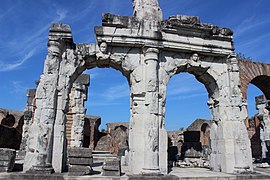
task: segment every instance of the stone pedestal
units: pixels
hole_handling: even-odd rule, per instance
[[[34,166],[27,171],[27,173],[34,174],[53,174],[54,172],[54,170],[51,165],[36,165]]]
[[[13,169],[15,163],[16,151],[12,149],[2,148],[0,148],[0,172],[11,172]]]
[[[105,176],[121,176],[121,169],[120,160],[118,159],[113,160],[105,161],[105,162],[102,168],[102,175]]]
[[[87,148],[77,148],[71,147],[73,148],[68,148],[68,157],[69,167],[68,169],[69,175],[78,175],[76,176],[84,175],[88,175],[93,173],[91,166],[93,163],[93,161],[92,150]]]

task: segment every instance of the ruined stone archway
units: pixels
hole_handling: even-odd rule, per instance
[[[72,85],[82,72],[87,69],[91,69],[97,67],[105,68],[106,67],[111,67],[122,72],[122,73],[127,79],[132,69],[126,64],[122,63],[123,59],[122,54],[131,49],[122,48],[115,50],[121,54],[114,53],[115,49],[109,48],[105,42],[102,42],[97,46],[93,44],[88,45],[84,44],[79,44],[77,45],[73,43],[70,27],[67,25],[55,23],[57,24],[52,24],[49,34],[48,51],[48,56],[46,57],[44,71],[41,77],[37,90],[36,97],[37,107],[33,125],[31,126],[28,150],[26,158],[34,160],[24,163],[24,170],[29,170],[30,167],[35,168],[41,164],[45,164],[51,171],[61,172],[64,170],[66,162],[66,115],[68,111],[68,105],[69,95]],[[83,144],[79,142],[75,146],[80,146]],[[84,112],[80,112],[82,117]]]
[[[34,117],[34,122],[31,127],[28,150],[26,157],[28,165],[24,163],[24,167],[40,172],[52,172],[54,167],[55,172],[61,172],[65,166],[65,115],[67,110],[68,94],[72,82],[86,69],[97,67],[113,67],[121,71],[128,79],[130,86],[130,108],[131,112],[129,132],[129,169],[132,174],[167,174],[166,150],[162,144],[166,142],[167,136],[164,126],[164,118],[167,82],[174,74],[184,71],[194,73],[198,80],[204,83],[208,91],[210,97],[208,102],[214,122],[211,128],[211,145],[213,150],[211,156],[211,167],[216,171],[231,173],[252,171],[250,144],[247,138],[247,132],[244,126],[244,120],[246,116],[246,110],[242,96],[240,86],[238,61],[234,53],[232,37],[233,33],[230,29],[207,24],[201,23],[198,17],[190,16],[172,16],[164,21],[157,0],[136,0],[134,4],[134,17],[129,17],[107,14],[103,14],[102,26],[94,28],[98,46],[89,44],[77,45],[73,43],[70,26],[56,23],[50,28],[48,47],[48,55],[45,61],[44,71],[37,89],[36,104],[37,108]]]
[[[200,82],[204,84],[208,92],[208,102],[212,118],[214,122],[211,128],[211,145],[212,149],[211,160],[211,168],[217,171],[237,171],[237,169],[241,169],[238,165],[243,166],[243,160],[250,163],[248,165],[252,170],[251,160],[247,160],[250,155],[250,151],[247,132],[244,126],[244,118],[241,114],[245,115],[246,111],[242,104],[241,93],[238,87],[237,82],[239,78],[237,74],[238,69],[235,64],[237,61],[235,56],[224,57],[220,56],[213,56],[205,54],[200,54],[195,52],[179,53],[168,52],[164,51],[162,55],[162,62],[160,67],[161,71],[160,75],[162,80],[160,84],[160,91],[166,91],[166,86],[170,77],[181,72],[188,72],[195,75],[196,79]],[[225,145],[223,143],[225,137],[233,139],[229,146],[234,147],[233,153],[225,148],[220,147]],[[220,159],[224,158],[221,154],[226,156],[230,155],[232,159],[235,158],[234,167],[230,163],[226,164]],[[245,142],[246,144],[245,152],[240,150],[240,144]],[[239,126],[239,131],[234,130],[232,126]],[[228,97],[235,98],[235,101],[229,101]],[[246,139],[241,142],[237,142],[237,139]],[[223,112],[231,110],[230,114]],[[233,79],[233,83],[229,80],[227,79]],[[230,103],[239,103],[234,105]],[[239,116],[235,116],[238,112]],[[235,119],[234,122],[230,120]],[[226,131],[223,130],[225,127]]]
[[[249,88],[250,84],[251,84],[257,87],[257,88],[262,91],[254,97],[248,93],[252,91],[247,91],[246,94],[247,102],[247,106],[249,114],[247,115],[246,122],[246,126],[248,130],[251,143],[252,155],[255,158],[264,160],[268,158],[269,158],[269,147],[270,147],[268,142],[270,141],[269,135],[270,123],[269,103],[270,93],[269,89],[270,87],[270,76],[264,75],[260,75],[255,77],[255,78],[251,80],[248,86]],[[251,100],[251,96],[253,101],[255,100],[255,105],[257,112],[254,114],[250,114],[250,113],[254,107],[249,104]]]

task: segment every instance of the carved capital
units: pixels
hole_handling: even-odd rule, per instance
[[[150,61],[148,60],[158,61],[159,51],[159,49],[157,48],[146,48],[145,51],[145,62]]]
[[[230,54],[227,59],[228,59],[228,70],[232,72],[237,72],[239,71],[238,62],[237,56],[234,52]]]

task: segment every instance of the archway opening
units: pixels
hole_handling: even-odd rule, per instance
[[[247,90],[247,101],[248,117],[246,121],[246,125],[248,132],[249,138],[251,142],[251,147],[252,157],[256,159],[256,162],[260,162],[265,160],[269,156],[268,152],[270,148],[269,144],[270,140],[267,135],[270,118],[269,117],[269,107],[270,89],[269,91],[270,83],[270,76],[258,76],[253,79],[250,83]]]
[[[85,147],[90,147],[92,142],[92,148],[95,150],[104,151],[108,151],[115,154],[123,154],[124,150],[128,148],[128,124],[130,117],[130,90],[128,82],[126,78],[118,71],[112,68],[93,68],[95,69],[88,70],[84,73],[90,74],[90,85],[88,89],[88,98],[85,104],[86,111],[85,128],[84,139],[89,142],[84,144]]]
[[[209,140],[210,136],[211,116],[208,105],[209,98],[217,96],[216,84],[213,78],[207,73],[203,73],[203,75],[199,75],[200,70],[195,68],[187,73],[180,73],[170,79],[167,88],[166,113],[165,114],[165,126],[168,131],[168,135],[170,139],[170,143],[168,147],[168,161],[170,168],[174,165],[182,167],[184,166],[193,167],[205,167],[209,165],[208,161],[210,153],[210,144]],[[194,161],[188,161],[188,159],[194,159]],[[173,163],[177,161],[177,164]]]

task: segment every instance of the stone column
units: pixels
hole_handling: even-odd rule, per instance
[[[214,122],[212,125],[210,133],[211,145],[212,152],[211,155],[210,164],[211,168],[215,171],[219,171],[229,173],[245,173],[249,172],[253,170],[250,143],[248,136],[247,130],[244,124],[247,114],[246,106],[241,93],[240,88],[240,83],[238,67],[238,63],[235,54],[231,54],[228,58],[227,71],[222,74],[217,80],[217,84],[219,88],[219,91],[216,97],[211,97],[208,103],[211,110]]]
[[[166,97],[167,85],[170,78],[170,77],[166,71],[162,68],[159,68],[159,72],[158,76],[159,80],[159,164],[160,172],[163,174],[167,174],[168,172],[168,136],[167,132],[165,128],[165,121],[164,123],[165,117],[165,111]]]
[[[58,91],[57,96],[57,102],[56,115],[54,127],[54,131],[53,152],[52,162],[54,169],[55,167],[55,172],[60,173],[64,171],[66,167],[67,157],[67,153],[66,130],[66,123],[67,117],[66,117],[68,110],[68,103],[71,86],[73,82],[71,77],[75,78],[74,75],[78,65],[77,62],[78,60],[74,49],[72,49],[72,43],[66,40],[66,49],[62,56],[62,60],[60,64],[59,79],[57,87]]]
[[[25,160],[24,170],[28,170],[32,165],[31,171],[46,173],[50,173],[54,172],[53,167],[57,169],[57,173],[63,166],[63,158],[65,155],[65,151],[57,151],[57,149],[65,149],[65,115],[66,103],[68,98],[68,94],[64,93],[66,89],[70,88],[69,85],[69,81],[73,72],[72,69],[77,62],[71,62],[67,60],[69,58],[63,58],[63,53],[69,49],[73,48],[73,42],[70,27],[67,25],[59,23],[52,23],[49,33],[48,52],[45,62],[43,74],[41,75],[40,82],[37,88],[36,97],[36,110],[34,116],[34,122],[30,129],[28,144],[28,149]]]
[[[87,99],[87,94],[89,83],[89,75],[85,74],[82,74],[73,84],[70,95],[70,100],[71,110],[73,114],[73,120],[71,132],[71,139],[70,146],[73,147],[82,147],[83,143],[83,133],[85,114],[86,110],[84,106],[84,104]]]
[[[247,116],[247,112],[245,109],[245,105],[242,94],[241,93],[240,86],[240,82],[238,62],[236,55],[233,52],[228,58],[228,59],[230,63],[228,71],[229,72],[229,76],[231,104],[231,111],[227,111],[232,113],[230,118],[233,122],[233,126],[238,128],[234,130],[234,151],[235,161],[234,172],[237,173],[249,172],[253,170],[251,150],[250,139],[249,141],[247,130],[244,123]]]
[[[37,88],[36,95],[36,110],[34,116],[34,121],[31,126],[29,134],[28,143],[27,153],[25,159],[24,167],[24,171],[27,171],[31,167],[30,171],[51,173],[54,171],[52,167],[52,160],[53,138],[54,122],[56,109],[57,99],[57,87],[59,74],[59,67],[61,59],[62,45],[60,41],[49,36],[48,49],[48,54],[45,61],[44,72],[42,76],[41,74],[40,82]]]
[[[239,70],[238,65],[237,59],[235,54],[231,54],[228,58],[227,71],[223,76],[219,77],[218,81],[218,85],[220,89],[218,99],[214,99],[214,105],[212,111],[218,110],[218,112],[213,114],[217,114],[217,118],[211,129],[211,146],[212,150],[211,159],[211,167],[216,171],[220,171],[228,173],[245,173],[249,172],[253,170],[250,143],[248,136],[247,130],[244,124],[247,114],[246,108],[243,99],[240,88]]]
[[[156,173],[160,173],[159,164],[159,102],[158,97],[159,93],[158,82],[158,62],[159,50],[156,48],[147,48],[145,52],[145,56],[144,60],[145,64],[145,101],[144,106],[145,104],[144,129],[145,146],[144,153],[144,167],[142,173],[149,174]]]

